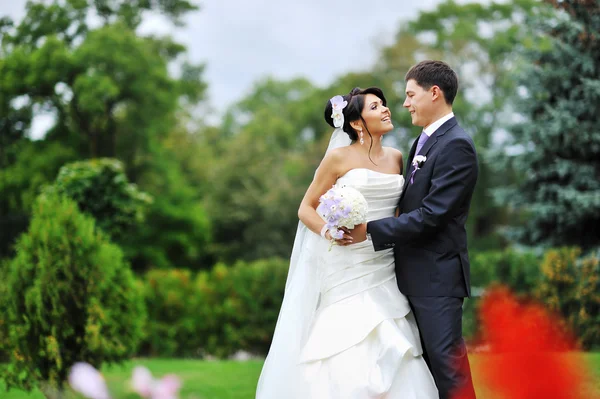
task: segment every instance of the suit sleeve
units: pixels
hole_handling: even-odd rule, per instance
[[[367,231],[371,236],[376,251],[392,247],[396,244],[402,245],[418,238],[425,234],[430,234],[445,227],[449,221],[463,204],[466,197],[471,195],[477,179],[478,172],[477,157],[472,143],[465,139],[451,140],[444,150],[444,156],[437,157],[432,174],[430,190],[422,201],[421,207],[397,217],[390,217],[370,222],[367,226]]]

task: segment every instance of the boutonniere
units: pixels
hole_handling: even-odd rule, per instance
[[[414,184],[414,176],[417,170],[418,170],[422,167],[426,160],[426,156],[422,155],[418,155],[413,158],[412,164],[414,168],[411,174],[410,179],[410,184]]]
[[[427,159],[426,156],[422,155],[418,155],[413,158],[412,165],[417,169],[421,168],[423,164],[426,160]]]

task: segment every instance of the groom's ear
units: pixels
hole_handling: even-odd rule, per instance
[[[432,97],[432,101],[437,101],[441,100],[445,101],[443,92],[438,85],[433,85],[430,90]]]

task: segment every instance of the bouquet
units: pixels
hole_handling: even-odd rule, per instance
[[[343,237],[343,231],[338,228],[345,227],[351,229],[357,225],[367,222],[368,203],[362,194],[357,190],[348,186],[334,186],[320,197],[317,212],[323,219],[333,239],[339,239]]]

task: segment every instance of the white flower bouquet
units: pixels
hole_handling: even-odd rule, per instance
[[[319,198],[319,205],[316,210],[326,223],[327,228],[334,239],[339,239],[343,237],[343,231],[338,229],[341,227],[352,228],[367,221],[368,204],[363,195],[357,189],[347,186],[339,186],[335,185]]]

